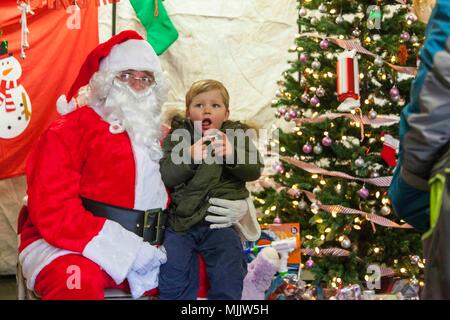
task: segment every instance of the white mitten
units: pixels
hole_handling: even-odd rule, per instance
[[[140,273],[144,273],[148,270],[154,269],[167,261],[167,257],[165,251],[162,247],[158,248],[149,244],[148,242],[143,242],[138,252],[135,260],[130,270]]]
[[[228,200],[217,198],[212,198],[208,201],[211,205],[207,210],[215,215],[206,215],[205,220],[212,223],[209,227],[212,229],[229,227],[240,221],[244,215],[248,212],[248,205],[246,200]]]
[[[154,269],[148,270],[144,273],[142,271],[139,273],[133,270],[128,274],[127,278],[133,299],[137,299],[142,296],[145,292],[157,287],[158,285],[159,271],[159,267],[155,267]]]

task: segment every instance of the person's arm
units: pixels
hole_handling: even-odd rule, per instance
[[[450,140],[450,130],[448,123],[450,116],[449,104],[450,62],[449,48],[450,26],[450,2],[438,0],[427,27],[427,38],[420,53],[420,64],[416,78],[412,84],[410,101],[401,113],[400,122],[400,147],[398,163],[389,190],[389,195],[396,215],[403,219],[420,231],[425,231],[429,228],[430,195],[428,187],[428,182],[432,168]]]
[[[250,138],[246,136],[245,137],[237,135],[234,139],[233,148],[233,163],[225,163],[225,170],[240,180],[247,182],[257,180],[260,176],[264,165],[263,164],[262,158],[257,148]]]
[[[172,141],[172,135],[170,134],[163,140],[163,151],[164,155],[160,162],[160,170],[162,179],[166,187],[172,188],[190,179],[194,176],[196,167],[188,153],[189,147],[187,137],[181,140]],[[175,151],[174,148],[178,148]]]
[[[400,174],[405,181],[411,185],[424,191],[428,190],[428,181],[432,167],[442,154],[444,148],[450,140],[450,127],[449,123],[450,117],[450,3],[446,1],[437,1],[434,11],[427,28],[427,38],[420,53],[421,61],[417,77],[414,81],[412,88],[411,103],[402,115],[409,129],[404,136],[403,145],[403,165]]]

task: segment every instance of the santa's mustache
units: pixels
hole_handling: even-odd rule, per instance
[[[162,136],[161,127],[161,109],[152,88],[139,91],[134,90],[126,84],[121,83],[118,81],[113,81],[109,83],[109,90],[106,91],[104,86],[101,86],[97,83],[91,86],[90,99],[93,103],[91,105],[102,117],[106,121],[111,124],[115,124],[120,123],[130,136],[131,140],[137,143],[143,144],[151,149],[151,157],[157,159],[163,156],[159,142]],[[97,96],[92,88],[99,88]]]

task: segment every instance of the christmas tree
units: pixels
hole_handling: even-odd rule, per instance
[[[415,285],[423,285],[421,274],[425,262],[421,257],[420,235],[393,214],[387,192],[396,161],[399,113],[408,101],[411,82],[417,69],[418,52],[424,40],[425,23],[419,21],[413,10],[411,0],[396,1],[304,0],[299,2],[299,33],[291,50],[295,59],[289,61],[290,67],[283,75],[273,105],[277,109],[276,116],[289,122],[291,129],[280,132],[278,139],[270,142],[279,146],[279,163],[273,166],[275,174],[259,180],[264,190],[256,195],[255,200],[262,213],[261,223],[286,222],[299,222],[301,227],[301,243],[303,267],[312,271],[316,283],[323,282],[331,289],[355,283],[363,286],[370,277],[370,265],[378,266],[381,275],[396,275],[408,279]]]

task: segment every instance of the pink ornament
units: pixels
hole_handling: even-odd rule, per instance
[[[400,93],[397,87],[395,86],[394,86],[390,89],[389,94],[391,98],[395,98],[399,96],[400,94]]]
[[[360,197],[365,200],[366,199],[368,198],[369,194],[369,190],[366,188],[364,187],[362,188],[357,192]]]
[[[307,269],[311,269],[314,265],[314,261],[310,258],[305,262],[305,266]]]
[[[302,63],[306,63],[308,59],[308,54],[306,53],[301,53],[299,58]]]
[[[311,98],[310,103],[312,106],[315,106],[320,103],[320,102],[319,98],[315,95]]]
[[[298,114],[296,110],[290,110],[289,114],[292,119],[293,119],[297,118]]]
[[[322,39],[324,40],[320,41],[320,48],[325,50],[326,49],[329,47],[329,43],[327,39]]]
[[[302,149],[305,154],[308,154],[312,152],[312,146],[308,143],[306,143],[303,147]]]
[[[284,115],[287,111],[287,109],[283,107],[278,110],[281,115]]]
[[[329,136],[325,136],[322,140],[322,145],[326,146],[327,147],[331,146],[333,141],[332,140]]]
[[[275,167],[275,171],[279,174],[283,174],[285,169],[284,170],[284,166],[281,164],[277,164]]]
[[[282,222],[281,218],[277,215],[274,219],[273,222],[275,224],[281,224]]]
[[[410,35],[409,32],[405,31],[401,33],[403,34],[400,35],[401,39],[405,40],[403,41],[407,41],[410,39]]]

